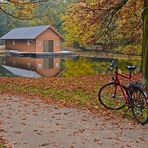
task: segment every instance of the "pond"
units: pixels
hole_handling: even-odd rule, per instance
[[[61,67],[61,59],[59,58],[47,57],[49,58],[37,58],[27,57],[9,56],[1,56],[0,59],[0,75],[3,76],[14,76],[31,77],[42,77],[53,76],[57,76],[60,72],[62,70]]]
[[[60,76],[65,77],[74,76],[78,76],[93,75],[99,73],[106,72],[108,64],[114,59],[108,58],[93,58],[69,57],[65,58],[51,57],[29,57],[9,56],[2,56],[1,54],[0,59],[0,75],[3,76],[9,76],[15,77],[13,76],[29,77],[33,78],[46,77],[55,77]],[[126,59],[126,62],[125,61],[121,64],[129,62]]]

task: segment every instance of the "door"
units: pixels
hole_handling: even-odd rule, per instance
[[[44,69],[49,69],[54,68],[54,64],[53,59],[54,61],[53,57],[48,57],[50,58],[44,58],[43,61],[43,65]]]
[[[54,41],[52,40],[44,40],[43,43],[43,52],[53,52],[54,50]]]

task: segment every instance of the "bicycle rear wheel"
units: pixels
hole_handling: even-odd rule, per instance
[[[148,122],[148,104],[146,100],[147,99],[145,93],[146,92],[144,92],[139,88],[135,88],[132,93],[132,100],[133,104],[131,110],[132,108],[132,112],[134,116],[139,123],[143,125]]]
[[[112,110],[118,110],[124,107],[126,102],[123,95],[120,87],[119,84],[112,82],[110,83],[109,83],[105,85],[99,90],[98,95],[98,99],[101,105],[102,105],[106,108]]]

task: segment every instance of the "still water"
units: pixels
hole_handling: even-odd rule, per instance
[[[61,66],[61,60],[63,59],[50,57],[42,58],[38,58],[26,57],[8,56],[0,56],[0,75],[3,76],[15,76],[32,77],[42,77],[57,76],[63,69]]]
[[[50,57],[28,57],[10,56],[2,56],[1,54],[0,59],[0,76],[13,76],[30,77],[34,78],[45,77],[54,77],[58,76],[65,70],[65,66],[64,64],[67,58],[68,59],[72,59],[72,61],[75,61],[80,58],[78,57],[68,57],[64,58],[54,57],[48,56]],[[93,59],[89,58],[89,60],[91,59],[91,63],[97,62],[98,63],[102,61],[106,61],[107,60],[98,58],[100,59],[93,58]],[[75,63],[71,63],[74,64],[71,68],[75,68]],[[113,59],[107,59],[108,62],[112,60]],[[75,70],[79,71],[79,69],[74,69],[74,73],[75,71]],[[83,70],[83,67],[81,66],[81,70]],[[77,63],[78,64],[82,65],[82,63]],[[89,62],[84,64],[88,64],[89,66]],[[100,69],[102,69],[101,67]],[[98,68],[98,65],[97,66]]]

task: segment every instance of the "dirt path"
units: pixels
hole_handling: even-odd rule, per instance
[[[103,117],[96,117],[87,111],[75,109],[73,108],[59,107],[55,105],[50,105],[45,103],[40,100],[36,99],[32,100],[26,99],[22,97],[14,96],[0,95],[0,120],[2,120],[2,124],[0,136],[4,136],[4,138],[8,140],[9,144],[6,144],[8,148],[10,144],[14,148],[36,148],[40,147],[51,148],[110,148],[125,148],[129,147],[136,148],[148,148],[148,125],[144,126],[131,124],[130,125],[127,119],[123,119],[122,123],[113,119],[109,121]]]

